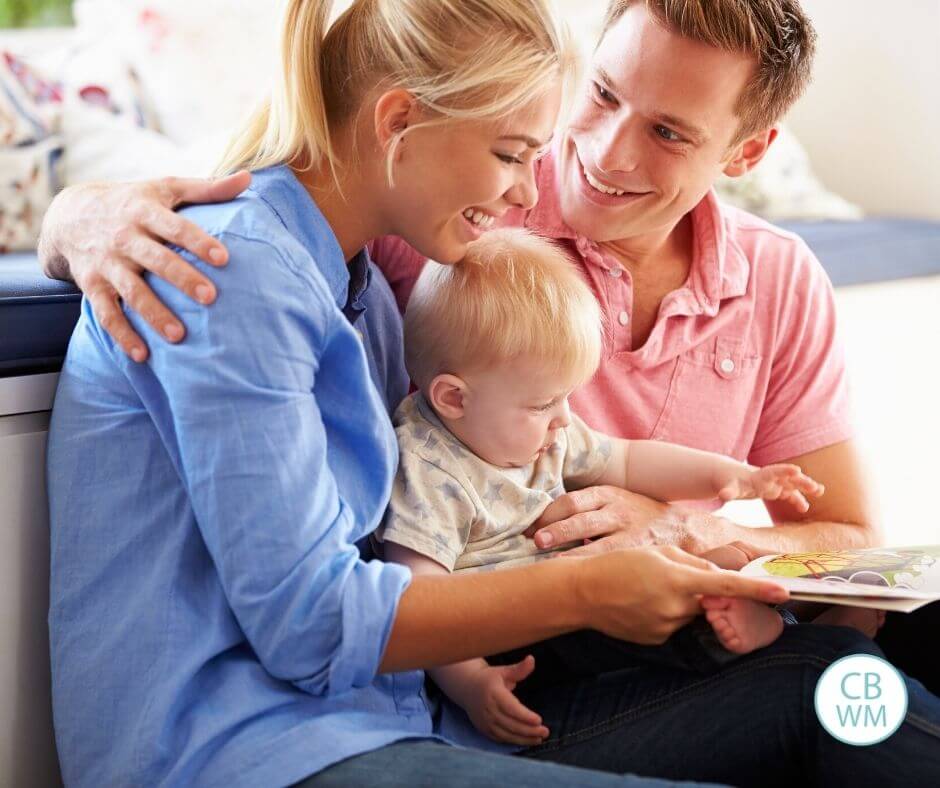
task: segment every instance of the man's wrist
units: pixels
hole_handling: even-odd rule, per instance
[[[727,543],[734,540],[728,533],[729,522],[708,512],[679,506],[672,504],[669,507],[669,519],[674,530],[675,537],[673,543],[685,551],[694,555],[699,555],[717,546]]]
[[[43,271],[47,277],[62,280],[73,281],[70,272],[68,260],[59,250],[55,232],[58,225],[57,214],[62,201],[67,199],[67,188],[57,196],[50,205],[43,220],[37,247],[37,252]]]

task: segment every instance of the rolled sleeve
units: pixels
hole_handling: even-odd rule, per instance
[[[374,448],[378,429],[369,421],[384,418],[384,409],[371,387],[366,362],[354,331],[343,319],[326,286],[313,269],[294,262],[272,244],[235,235],[220,234],[231,254],[227,268],[213,271],[187,255],[188,259],[218,283],[219,297],[210,308],[197,307],[167,284],[152,278],[151,287],[189,326],[186,340],[172,347],[150,333],[152,353],[148,370],[157,383],[150,410],[184,480],[198,526],[234,615],[266,671],[314,695],[333,694],[368,685],[377,674],[399,600],[411,577],[406,567],[362,561],[354,542],[368,530],[355,500],[343,500],[331,466]],[[362,423],[351,422],[341,441],[331,445],[317,396],[322,391],[334,395],[336,386],[347,386],[368,402],[352,402]],[[369,462],[363,457],[363,485],[368,484]],[[134,317],[137,328],[147,335],[150,330]],[[338,425],[330,423],[334,442]]]

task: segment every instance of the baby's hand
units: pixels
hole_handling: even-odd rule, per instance
[[[809,508],[807,497],[815,498],[821,496],[825,490],[824,486],[802,472],[798,466],[789,464],[778,464],[756,469],[746,469],[732,478],[719,490],[718,497],[724,502],[739,499],[761,498],[765,500],[784,500],[789,502],[800,512],[806,512]]]
[[[464,707],[476,728],[493,740],[531,747],[540,744],[549,734],[539,715],[524,706],[513,693],[517,684],[531,674],[535,665],[534,657],[530,655],[517,664],[505,666],[488,666],[477,674],[476,685],[469,694],[470,700]]]

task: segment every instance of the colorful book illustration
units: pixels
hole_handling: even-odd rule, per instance
[[[744,567],[743,573],[753,576],[770,578],[789,589],[793,599],[909,612],[940,599],[940,544],[931,546],[891,547],[804,553],[790,553],[762,556]]]

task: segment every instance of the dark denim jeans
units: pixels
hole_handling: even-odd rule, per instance
[[[501,786],[516,788],[665,788],[679,783],[609,773],[535,761],[522,758],[458,748],[434,742],[418,740],[402,742],[344,761],[298,784],[295,788],[454,788],[495,788]],[[686,787],[694,784],[680,783]]]
[[[936,602],[909,614],[889,613],[884,626],[876,637],[876,641],[893,665],[919,681],[934,694],[940,696],[940,602]]]
[[[788,626],[773,645],[739,658],[707,674],[639,661],[632,667],[567,684],[516,689],[524,703],[541,714],[552,735],[548,741],[524,754],[530,758],[622,773],[629,772],[666,778],[708,781],[744,786],[849,785],[855,787],[896,785],[899,781],[940,786],[940,700],[915,680],[908,680],[909,706],[906,720],[894,735],[875,746],[857,747],[838,742],[823,729],[816,717],[813,700],[817,680],[829,663],[855,653],[883,654],[872,641],[851,628],[802,624]]]
[[[303,782],[307,788],[330,786],[452,786],[459,788],[508,784],[544,788],[559,786],[636,786],[659,785],[624,775],[641,774],[672,780],[697,780],[743,786],[851,785],[855,788],[881,788],[902,783],[940,786],[940,700],[916,681],[908,680],[909,708],[906,720],[892,737],[868,748],[842,744],[827,734],[816,719],[812,695],[821,672],[835,660],[854,653],[882,654],[874,642],[852,629],[809,624],[788,626],[775,644],[704,673],[656,663],[646,657],[620,670],[551,685],[526,682],[517,689],[523,701],[542,715],[552,734],[548,742],[513,758],[425,743],[402,743],[341,763]],[[570,772],[565,765],[593,771]]]

